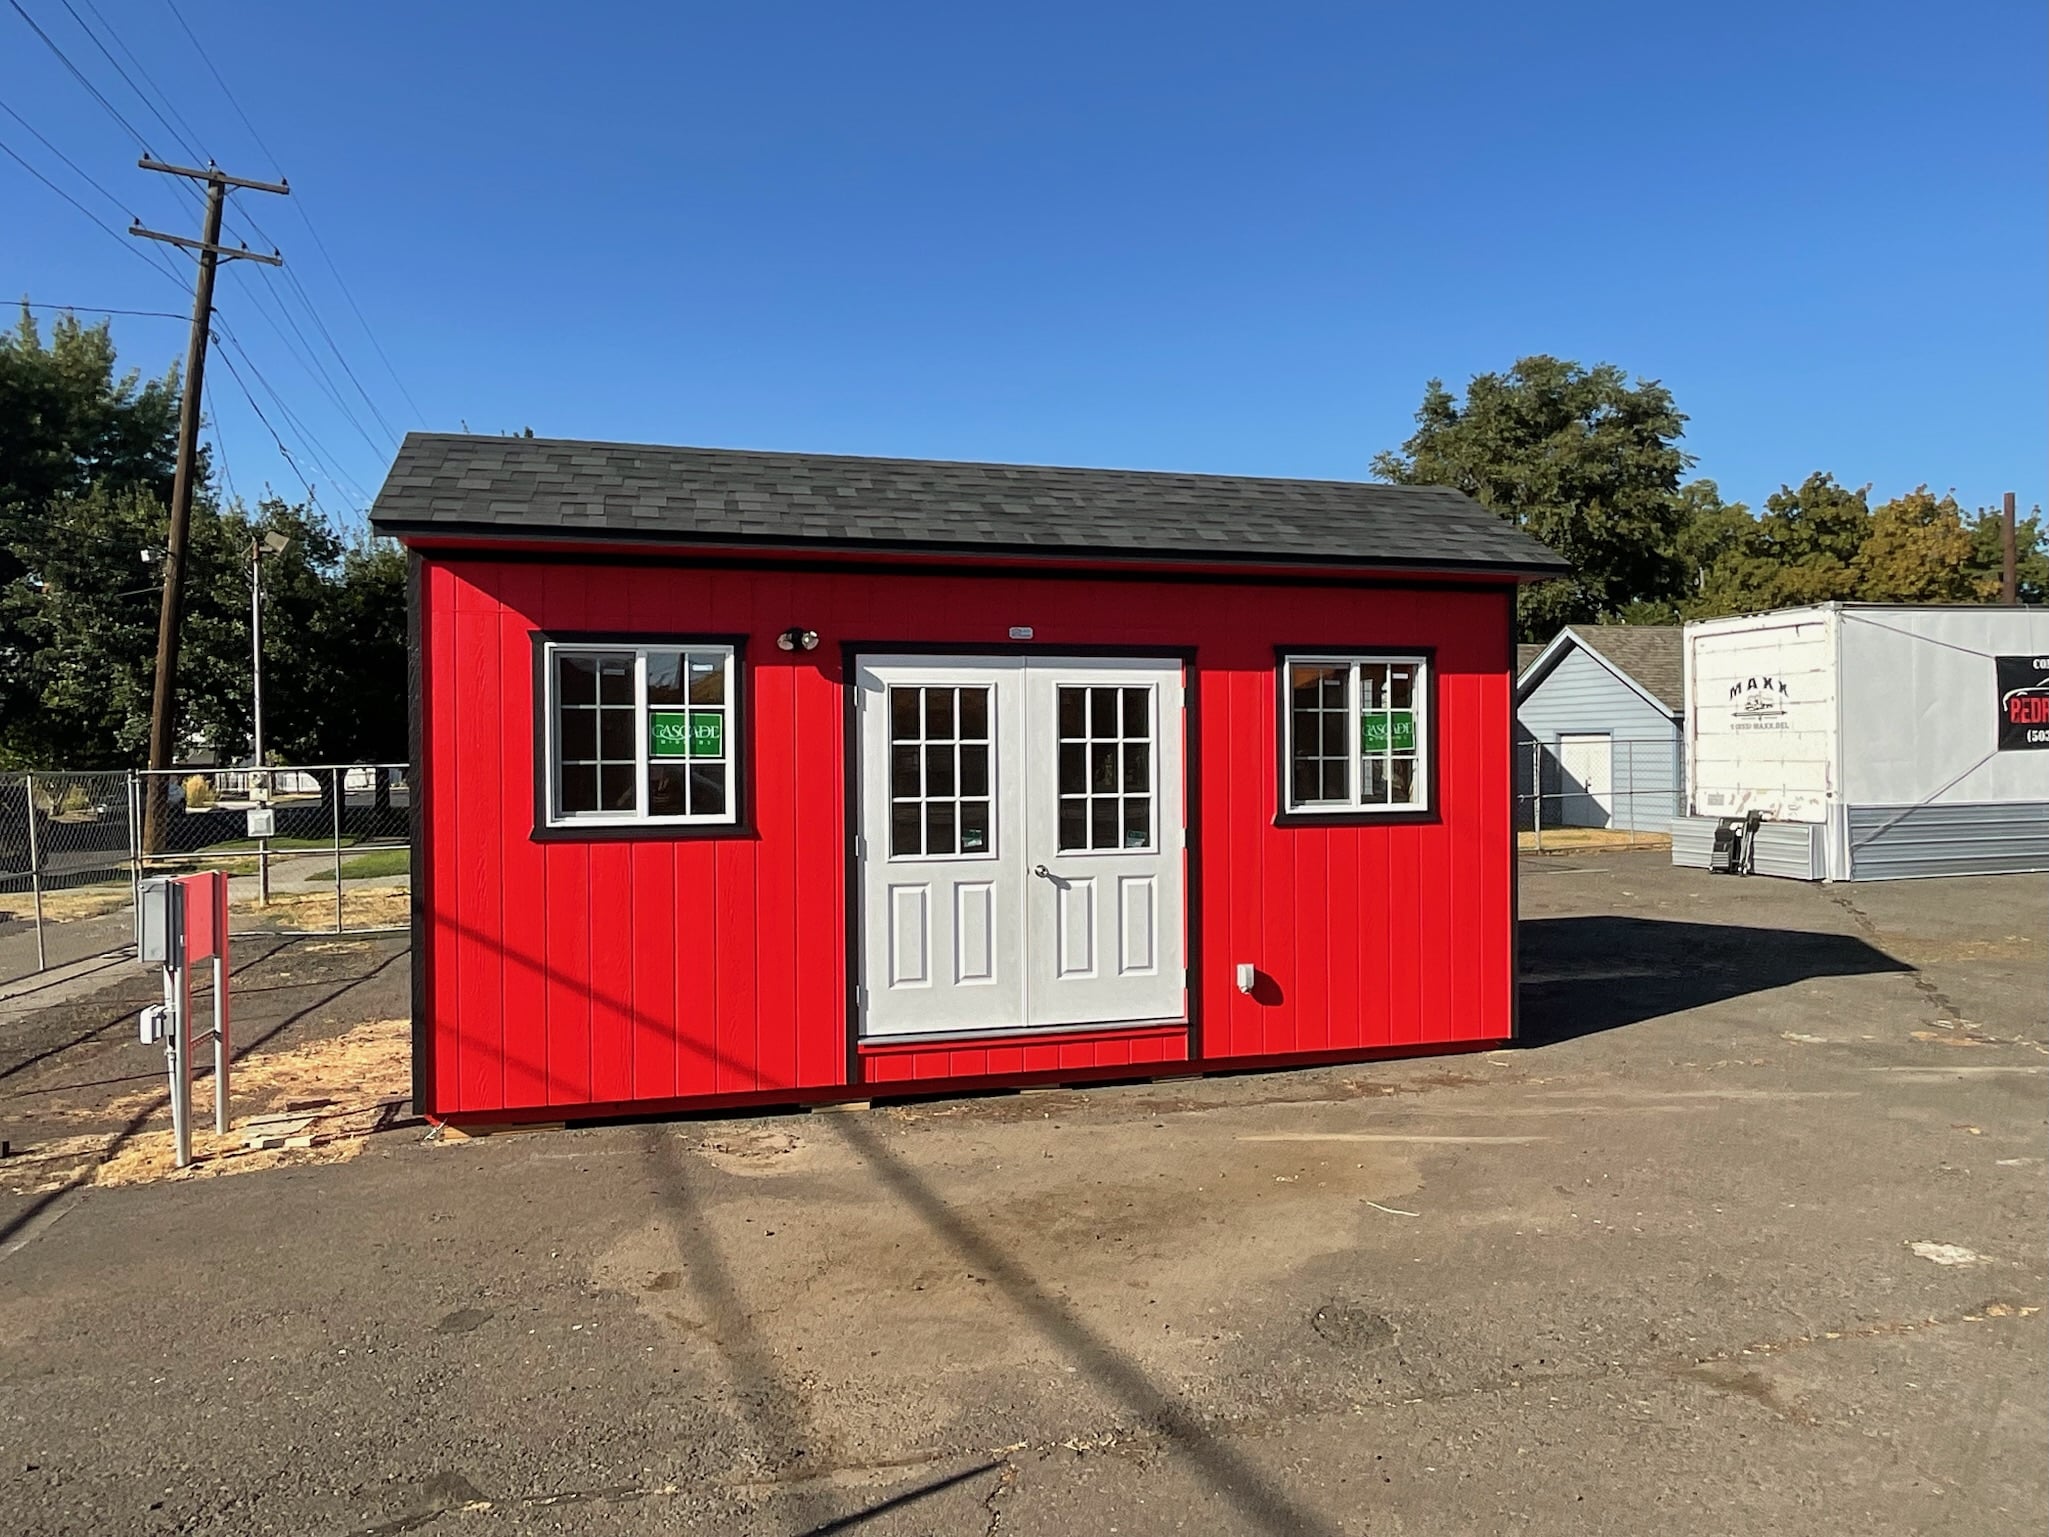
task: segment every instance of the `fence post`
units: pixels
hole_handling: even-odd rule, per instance
[[[331,768],[333,793],[333,872],[337,934],[345,932],[342,878],[343,801],[346,793],[345,768]]]
[[[38,973],[47,968],[41,876],[41,853],[36,820],[36,808],[33,772],[24,776],[28,829],[29,854],[33,900]]]
[[[1532,760],[1533,820],[1534,846],[1537,852],[1542,852],[1542,803],[1543,799],[1542,776],[1542,744],[1534,740],[1531,744]]]
[[[266,835],[258,839],[259,849],[259,906],[268,907],[270,900],[270,838]],[[262,788],[258,795],[257,804],[261,807],[269,807],[272,802],[272,785],[267,771],[258,765],[252,775],[252,785],[261,782]]]
[[[126,772],[126,794],[128,825],[128,846],[131,883],[131,907],[139,907],[141,875],[140,806],[140,788],[138,772],[132,769]]]

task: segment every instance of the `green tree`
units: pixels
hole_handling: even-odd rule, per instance
[[[1915,603],[1967,603],[1983,596],[1968,563],[1973,541],[1953,496],[1934,497],[1925,485],[1875,508],[1854,561],[1859,601]]]
[[[1999,600],[2003,568],[2002,532],[2003,512],[1996,509],[1981,509],[1969,525],[1970,549],[1965,565],[1973,580],[1975,597],[1993,603]],[[2017,576],[2020,602],[2031,605],[2049,604],[2049,548],[2045,548],[2042,509],[2035,506],[2028,516],[2016,519]]]
[[[60,318],[46,346],[26,311],[17,330],[0,338],[0,763],[112,767],[138,764],[146,749],[178,396],[175,374],[144,385],[135,374],[117,375],[109,327]],[[403,557],[369,540],[348,545],[319,511],[268,496],[253,510],[219,504],[203,453],[188,542],[179,685],[180,753],[204,746],[235,758],[246,752],[251,731],[250,550],[263,532],[283,533],[287,547],[264,559],[266,752],[300,763],[405,755],[405,605]]]
[[[1607,363],[1591,368],[1539,354],[1521,359],[1506,374],[1479,374],[1470,381],[1462,403],[1436,378],[1428,383],[1413,433],[1399,450],[1376,455],[1373,472],[1392,483],[1451,485],[1542,540],[1572,564],[1570,577],[1528,587],[1519,596],[1519,623],[1524,639],[1544,639],[1568,622],[1591,622],[1669,608],[1685,595],[1686,568],[1675,543],[1687,520],[1679,479],[1692,461],[1678,446],[1686,421],[1662,383],[1639,379],[1632,385],[1624,371]]]

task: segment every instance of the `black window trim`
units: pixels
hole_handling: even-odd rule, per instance
[[[532,841],[541,842],[677,841],[710,838],[753,838],[751,785],[753,759],[745,634],[656,631],[535,631],[531,632],[533,688],[532,729]],[[548,723],[551,693],[547,662],[550,648],[633,648],[654,649],[728,648],[732,651],[731,688],[726,729],[732,766],[732,807],[729,821],[640,820],[631,822],[551,822],[552,786]]]
[[[1273,671],[1276,777],[1274,827],[1376,826],[1434,824],[1443,821],[1439,771],[1439,718],[1438,672],[1435,646],[1391,644],[1379,645],[1302,643],[1275,646]],[[1290,807],[1289,710],[1288,668],[1292,662],[1309,660],[1338,662],[1417,661],[1423,665],[1425,727],[1422,747],[1424,802],[1423,806],[1379,809],[1358,806],[1327,809]]]

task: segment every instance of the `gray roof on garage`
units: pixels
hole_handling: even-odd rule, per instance
[[[1595,654],[1605,665],[1675,717],[1684,714],[1683,627],[1676,625],[1603,625],[1569,625],[1533,657],[1523,658],[1524,647],[1518,647],[1518,696],[1526,696],[1558,665],[1570,643]]]
[[[873,458],[415,432],[407,436],[370,513],[377,532],[411,539],[499,537],[761,548],[827,546],[851,549],[1356,566],[1468,570],[1524,576],[1559,575],[1565,564],[1547,548],[1460,492],[1446,488],[1191,474]]]

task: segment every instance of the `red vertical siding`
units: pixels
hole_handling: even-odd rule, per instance
[[[547,565],[449,557],[426,562],[432,872],[428,1008],[435,1111],[460,1114],[832,1089],[848,1082],[842,641],[1004,645],[1010,625],[1031,624],[1036,646],[1194,647],[1194,752],[1200,756],[1199,802],[1189,808],[1201,930],[1194,995],[1203,1061],[1425,1047],[1504,1037],[1511,1014],[1508,608],[1503,591],[816,572],[709,571],[671,564]],[[535,843],[532,636],[536,630],[745,635],[743,753],[748,825],[728,837]],[[1435,648],[1438,816],[1389,826],[1277,826],[1276,643],[1345,648]],[[1070,1040],[964,1044],[866,1054],[861,1077],[874,1084],[1041,1072],[1100,1071],[1185,1058],[1184,1037],[1109,1032]],[[820,630],[816,653],[780,653],[774,635],[794,623]],[[1241,961],[1260,973],[1250,997],[1234,985]]]

